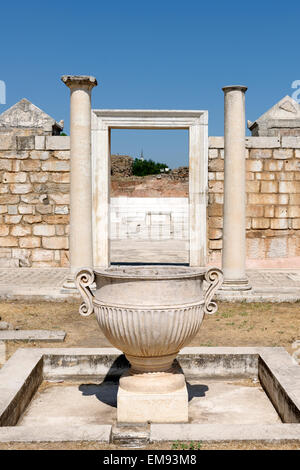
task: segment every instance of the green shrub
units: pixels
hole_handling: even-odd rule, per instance
[[[144,160],[137,158],[136,157],[134,161],[132,167],[133,175],[138,176],[144,176],[154,174],[159,174],[161,169],[167,168],[167,165],[163,163],[157,163],[150,159],[148,160]]]

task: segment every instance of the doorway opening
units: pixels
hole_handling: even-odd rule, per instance
[[[206,224],[208,157],[208,112],[196,110],[103,110],[92,111],[92,144],[93,206],[92,214],[93,222],[93,259],[94,267],[108,268],[111,264],[110,251],[110,233],[111,216],[110,205],[111,201],[110,192],[111,168],[111,141],[112,133],[117,129],[154,130],[158,129],[171,130],[188,130],[189,171],[188,186],[188,230],[189,236],[188,265],[193,266],[206,266]]]
[[[188,202],[189,194],[189,136],[187,130],[113,130],[111,132],[111,173],[110,196],[110,258],[112,264],[189,264],[189,206]]]

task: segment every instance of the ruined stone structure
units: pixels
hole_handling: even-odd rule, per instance
[[[248,121],[248,126],[253,136],[300,136],[300,106],[294,99],[287,95],[261,116],[255,122]]]
[[[22,101],[0,116],[0,267],[30,266],[34,267],[69,266],[69,261],[70,159],[70,137],[53,135],[53,127],[59,128],[55,120],[47,115],[31,104],[24,107],[32,111],[37,118],[17,118],[15,112]],[[284,136],[246,137],[245,161],[246,165],[246,249],[247,267],[300,267],[300,136]],[[148,198],[149,204],[137,203],[136,212],[140,226],[139,237],[149,234],[149,222],[153,224],[150,233],[159,233],[158,225],[167,223],[166,230],[161,231],[163,238],[174,229],[186,240],[187,236],[188,204],[182,199],[188,197],[188,173],[186,169],[178,174],[150,176],[145,178],[112,176],[111,195],[113,199],[111,207],[114,214],[119,211],[131,225],[133,237],[135,228],[132,214],[126,213],[123,199],[119,204],[120,196],[139,198]],[[208,196],[207,219],[207,248],[208,262],[221,265],[223,229],[224,174],[224,137],[210,137],[208,144]],[[150,198],[163,198],[161,211],[151,209]],[[15,116],[10,120],[13,127],[9,127],[8,115]],[[179,202],[177,210],[175,202],[177,197]],[[19,117],[23,115],[22,103]],[[14,127],[18,121],[20,128]]]
[[[132,169],[133,159],[131,156],[123,155],[111,155],[111,175],[114,176],[120,176],[125,177],[132,176]]]
[[[25,136],[32,135],[59,135],[63,129],[64,123],[63,121],[57,122],[47,114],[29,101],[24,98],[0,115],[0,134],[5,133],[21,135]]]

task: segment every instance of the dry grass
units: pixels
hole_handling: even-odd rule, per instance
[[[293,352],[291,345],[296,339],[300,339],[300,303],[284,303],[280,304],[266,303],[224,303],[219,303],[219,310],[217,314],[205,317],[199,333],[190,346],[283,346],[289,353]],[[0,317],[21,329],[63,329],[68,333],[64,343],[20,342],[8,342],[8,353],[10,357],[18,347],[104,347],[111,346],[101,332],[93,315],[86,318],[80,317],[78,310],[79,304],[44,302],[37,303],[13,302],[8,301],[0,303]],[[272,450],[300,450],[300,442],[263,443],[253,442],[237,442],[201,443],[201,450]],[[108,445],[95,442],[80,442],[78,443],[62,443],[8,444],[0,443],[0,449],[43,449],[112,450],[120,448],[112,444]],[[167,443],[147,445],[145,449],[172,450],[172,441]]]

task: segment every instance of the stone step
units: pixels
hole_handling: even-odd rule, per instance
[[[61,330],[54,331],[52,330],[0,330],[0,341],[35,341],[58,342],[63,342],[66,336],[66,332]]]

